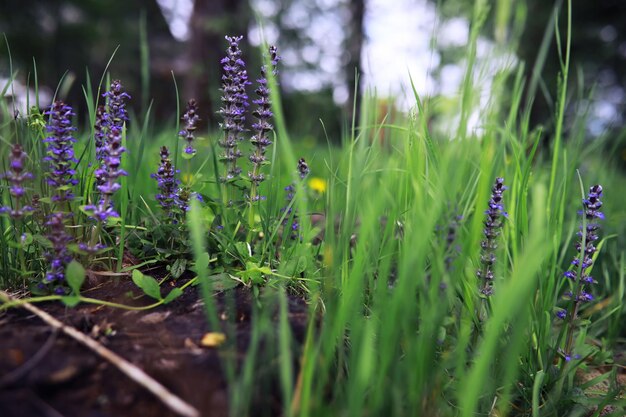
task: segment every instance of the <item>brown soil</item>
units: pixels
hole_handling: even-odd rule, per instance
[[[110,349],[139,367],[185,401],[198,409],[203,416],[228,416],[228,396],[223,365],[225,357],[235,355],[239,364],[249,346],[252,306],[256,302],[248,289],[240,287],[215,296],[218,313],[224,319],[222,329],[210,329],[196,288],[189,287],[183,296],[169,304],[146,311],[129,311],[93,305],[82,304],[74,308],[67,308],[58,302],[37,305],[58,319],[94,337]],[[78,417],[171,416],[175,415],[150,393],[94,353],[63,334],[55,332],[38,318],[24,309],[16,308],[0,315],[0,416],[5,417]],[[140,292],[129,279],[99,285],[85,293],[90,297],[127,304],[148,304],[146,297],[139,297]],[[301,298],[289,296],[289,319],[295,339],[302,340],[307,322],[307,306]],[[228,316],[233,318],[235,341],[230,340],[220,349],[200,347],[202,336],[209,331],[225,331]],[[276,381],[264,381],[264,386],[273,386],[274,395],[263,395],[258,414],[279,414],[279,387]],[[266,375],[278,375],[277,371],[269,370]]]

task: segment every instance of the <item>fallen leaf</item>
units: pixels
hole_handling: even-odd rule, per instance
[[[160,323],[166,319],[167,319],[171,312],[167,311],[165,312],[158,312],[150,313],[142,317],[139,321],[146,324],[156,324]]]
[[[200,345],[204,347],[217,347],[221,345],[226,339],[225,334],[218,332],[209,332],[204,335],[201,340]]]

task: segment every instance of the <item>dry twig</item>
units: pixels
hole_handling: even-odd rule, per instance
[[[107,348],[95,340],[74,328],[63,323],[42,310],[29,303],[25,303],[19,306],[24,308],[36,315],[47,324],[56,329],[58,329],[75,340],[89,348],[102,358],[108,361],[134,381],[151,392],[160,400],[173,411],[184,417],[200,417],[199,411],[168,390],[160,383],[148,375],[142,370]],[[14,299],[4,291],[0,291],[0,302],[8,302]]]

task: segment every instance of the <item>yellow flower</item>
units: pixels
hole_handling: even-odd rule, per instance
[[[326,180],[318,177],[312,177],[308,182],[309,187],[316,192],[320,193],[324,193],[325,192],[327,187],[327,183]]]

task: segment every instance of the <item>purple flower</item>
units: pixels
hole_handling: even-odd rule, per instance
[[[496,178],[495,182],[492,188],[492,193],[488,205],[489,209],[485,211],[486,217],[484,224],[484,238],[481,242],[482,253],[481,258],[482,267],[477,272],[478,278],[483,279],[484,283],[481,289],[481,293],[487,297],[493,294],[493,284],[494,276],[493,269],[496,259],[495,252],[497,248],[497,238],[503,225],[502,216],[507,217],[507,213],[504,210],[502,202],[502,194],[507,188],[504,184],[504,178]]]
[[[173,209],[175,209],[177,205],[177,191],[180,181],[176,177],[177,172],[171,162],[169,149],[167,147],[163,146],[160,151],[161,161],[157,172],[150,176],[157,181],[157,185],[159,192],[155,197],[161,207],[168,216],[173,218],[174,214]]]
[[[185,128],[178,133],[181,139],[186,141],[186,146],[184,152],[189,155],[194,155],[196,151],[193,146],[193,142],[195,138],[194,133],[197,128],[197,124],[200,119],[197,114],[198,110],[197,105],[195,99],[190,99],[187,104],[186,111],[182,118],[185,123]]]
[[[76,172],[71,166],[78,162],[74,156],[73,143],[77,141],[71,136],[75,128],[71,126],[71,116],[73,116],[72,108],[61,101],[55,101],[49,110],[45,114],[49,115],[49,121],[47,125],[47,130],[51,135],[43,140],[47,145],[47,155],[43,160],[49,163],[49,170],[47,176],[47,183],[54,188],[54,194],[51,201],[63,203],[69,201],[74,198],[71,187],[77,184],[77,180],[73,178]]]
[[[582,200],[584,210],[578,213],[584,217],[578,233],[579,240],[575,244],[577,255],[571,263],[575,268],[567,271],[562,275],[573,282],[573,291],[566,291],[563,297],[571,301],[569,310],[556,313],[558,317],[567,321],[567,332],[564,353],[566,362],[571,359],[571,353],[574,343],[574,334],[577,324],[578,312],[581,304],[594,300],[592,293],[588,292],[586,286],[596,282],[589,274],[589,269],[593,264],[593,256],[597,250],[593,243],[599,238],[597,234],[600,225],[595,223],[596,219],[604,219],[603,213],[599,211],[602,206],[601,198],[603,190],[600,185],[595,185],[589,188],[588,196]]]
[[[99,106],[96,112],[95,134],[96,158],[100,164],[98,169],[94,173],[96,180],[96,188],[98,189],[111,179],[106,174],[108,162],[106,160],[110,149],[109,144],[111,136],[115,130],[117,135],[121,137],[125,122],[129,121],[126,109],[126,102],[131,96],[125,92],[121,83],[118,79],[111,83],[109,90],[102,95],[105,100],[105,106]]]
[[[49,266],[43,281],[46,287],[56,287],[55,292],[64,285],[65,279],[65,267],[72,261],[72,257],[68,249],[68,245],[72,240],[71,236],[67,235],[65,223],[67,215],[59,212],[55,212],[50,215],[46,223],[48,230],[47,238],[50,242],[51,246],[46,253],[45,257],[48,262]]]
[[[193,198],[202,203],[204,201],[203,197],[199,194],[191,191],[188,187],[180,187],[176,192],[176,203],[177,207],[180,211],[184,213],[189,210],[189,201]]]
[[[253,185],[251,196],[251,201],[256,201],[263,198],[257,194],[257,187],[265,178],[261,171],[262,165],[266,162],[265,151],[272,143],[267,134],[274,128],[271,122],[272,113],[271,108],[270,91],[268,87],[267,72],[267,68],[264,64],[261,69],[261,77],[257,80],[258,86],[255,91],[258,97],[252,102],[258,106],[253,113],[257,120],[252,126],[256,133],[251,137],[251,142],[255,149],[249,158],[253,166],[252,172],[247,173]],[[277,50],[275,46],[270,46],[269,51],[273,75],[277,74],[276,67],[280,58],[277,54]]]
[[[22,200],[25,196],[26,190],[23,183],[33,179],[33,174],[25,170],[25,164],[26,154],[20,144],[13,144],[11,152],[9,170],[0,177],[1,178],[6,178],[10,184],[9,189],[9,193],[12,197],[13,207],[4,206],[0,206],[0,213],[8,213],[10,217],[16,219],[21,218],[28,213],[32,212],[33,208],[27,205],[22,205]]]
[[[107,124],[110,126],[115,126],[122,128],[125,122],[129,120],[126,109],[126,101],[132,97],[125,92],[120,80],[115,80],[111,83],[109,91],[103,93],[103,97],[106,99],[107,107]]]
[[[293,214],[293,201],[296,191],[296,185],[293,183],[284,188],[287,194],[286,199],[287,203],[280,211],[284,217],[282,221],[283,226],[289,225],[291,231],[289,236],[293,241],[299,237],[299,223],[297,218],[297,214]],[[297,169],[301,181],[303,181],[309,173],[309,168],[304,158],[300,158],[298,162]]]
[[[580,230],[577,234],[579,240],[574,244],[578,255],[572,260],[571,265],[575,267],[564,272],[564,277],[578,283],[577,290],[577,295],[573,296],[570,291],[570,297],[576,304],[593,300],[593,296],[586,291],[585,284],[592,284],[596,282],[589,274],[588,270],[593,264],[593,256],[597,249],[594,243],[599,238],[597,234],[600,225],[595,223],[596,219],[604,219],[604,214],[599,211],[602,206],[602,187],[599,185],[595,185],[589,188],[588,198],[582,199],[584,209],[578,214],[584,215],[585,221],[580,225]]]
[[[102,164],[95,172],[96,178],[100,179],[101,183],[96,187],[100,193],[101,197],[97,205],[88,205],[84,209],[92,212],[90,216],[104,223],[108,218],[120,216],[112,207],[112,195],[122,187],[118,182],[119,177],[128,175],[121,167],[121,156],[126,150],[122,145],[122,128],[113,124],[109,129],[106,143],[103,149],[103,155]]]
[[[310,170],[304,158],[300,158],[298,161],[297,170],[298,170],[298,174],[301,180],[304,180],[307,175],[309,174]]]
[[[245,112],[248,105],[248,97],[245,90],[246,86],[250,84],[244,62],[241,57],[242,53],[239,47],[239,43],[244,36],[225,37],[229,44],[227,51],[227,56],[220,61],[223,67],[222,84],[222,107],[219,111],[223,118],[223,122],[219,125],[224,132],[224,138],[218,143],[224,149],[224,153],[220,156],[220,160],[226,164],[226,173],[221,181],[228,181],[236,177],[241,173],[241,169],[237,166],[237,159],[241,156],[241,152],[238,148],[238,142],[242,140],[241,134],[244,130]]]

